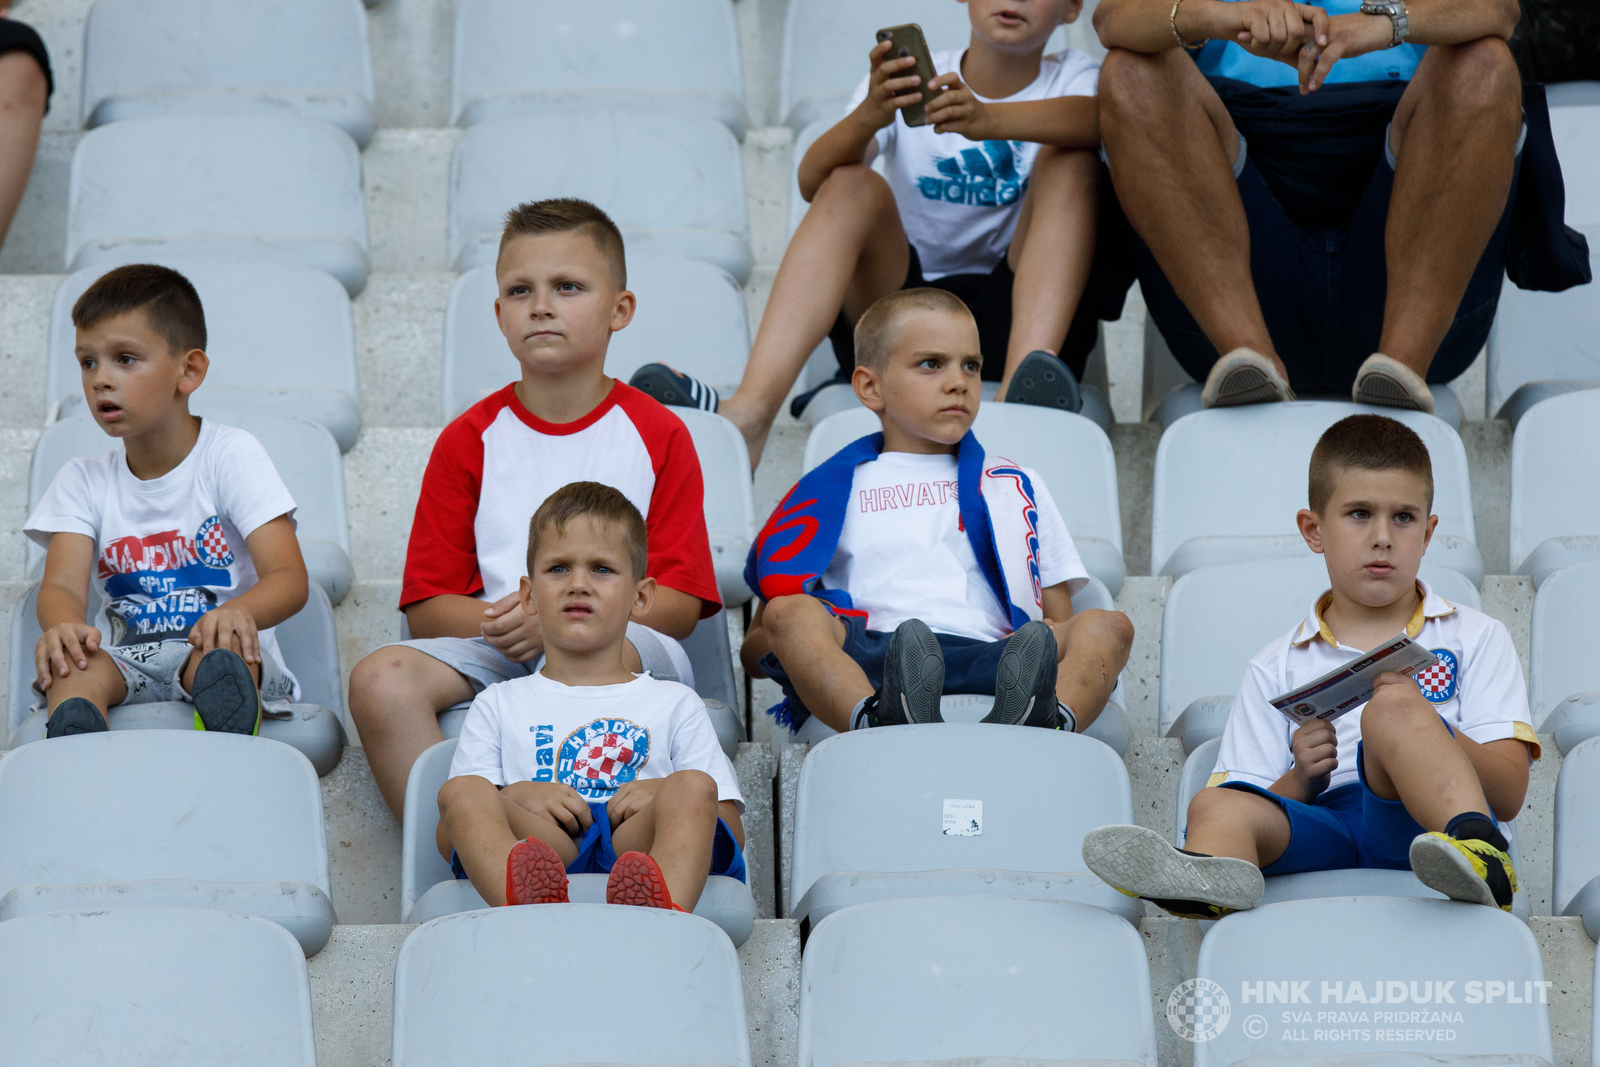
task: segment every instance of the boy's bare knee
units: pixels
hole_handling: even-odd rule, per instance
[[[791,640],[798,634],[814,628],[824,621],[827,613],[816,598],[803,594],[778,597],[768,602],[763,610],[763,623],[776,644]]]
[[[1429,719],[1441,722],[1436,711],[1415,686],[1392,684],[1379,687],[1362,710],[1361,719],[1361,733],[1363,741],[1370,745],[1381,745],[1390,737],[1398,733],[1409,734],[1419,726],[1426,726]]]
[[[0,109],[17,108],[26,112],[37,111],[42,117],[47,103],[49,86],[44,72],[32,55],[24,51],[16,50],[0,56]]]
[[[669,795],[678,801],[716,805],[718,790],[716,782],[709,774],[698,770],[684,770],[674,772],[665,779],[663,785],[663,795]]]
[[[449,778],[441,787],[437,796],[441,822],[453,811],[471,804],[475,794],[479,792],[481,779],[474,781],[469,775]]]
[[[1091,609],[1082,614],[1090,632],[1100,641],[1125,657],[1129,651],[1134,637],[1134,627],[1126,615],[1119,611],[1109,611],[1098,609]]]
[[[1229,790],[1218,787],[1208,787],[1199,791],[1191,800],[1187,814],[1188,826],[1191,832],[1199,825],[1222,818],[1227,818],[1229,809],[1237,795],[1237,790]]]
[[[866,203],[894,205],[893,193],[886,180],[868,165],[854,164],[835,168],[822,182],[812,200],[812,204],[817,205],[825,200],[836,200],[854,206]]]

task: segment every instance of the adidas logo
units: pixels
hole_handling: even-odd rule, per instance
[[[1004,206],[1017,202],[1025,193],[1029,179],[1019,174],[1012,143],[1003,139],[981,142],[981,148],[964,148],[957,156],[937,160],[935,164],[938,174],[921,176],[918,180],[919,190],[926,199],[949,203],[983,206]]]

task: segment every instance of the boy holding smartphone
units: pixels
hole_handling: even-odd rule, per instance
[[[1055,28],[1078,17],[1082,0],[966,0],[973,30],[965,50],[932,53],[933,78],[922,86],[915,54],[898,57],[895,41],[881,40],[869,52],[870,73],[857,89],[847,114],[813,143],[798,168],[800,192],[811,204],[782,261],[740,387],[726,402],[699,382],[657,363],[640,369],[632,384],[664,402],[715,409],[741,428],[755,465],[779,407],[812,351],[826,336],[832,339],[843,381],[854,371],[853,324],[876,300],[896,290],[932,286],[958,295],[977,318],[987,379],[1000,381],[999,398],[1079,410],[1077,378],[1096,339],[1098,316],[1080,305],[1094,252],[1098,173],[1097,60],[1075,49],[1046,56],[1043,51]],[[921,103],[927,124],[909,127],[900,109]],[[884,177],[870,167],[881,154],[886,164]]]

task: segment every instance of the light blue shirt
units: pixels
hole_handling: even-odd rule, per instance
[[[1277,61],[1253,55],[1234,41],[1207,41],[1196,60],[1203,74],[1240,80],[1261,87],[1294,86],[1298,84],[1298,74],[1294,68]],[[1427,46],[1403,44],[1396,47],[1336,61],[1324,84],[1360,82],[1409,81]],[[1353,13],[1359,10],[1361,0],[1302,0],[1324,8],[1330,16]]]

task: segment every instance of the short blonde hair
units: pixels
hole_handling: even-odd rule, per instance
[[[886,365],[900,322],[905,314],[917,311],[927,311],[963,315],[972,320],[971,312],[961,300],[947,291],[929,287],[897,291],[881,298],[871,305],[856,324],[854,334],[856,365],[881,373]]]
[[[648,563],[648,539],[645,521],[636,507],[617,489],[597,482],[581,481],[567,484],[546,498],[530,519],[526,562],[528,574],[533,576],[540,537],[545,529],[553,527],[557,534],[563,532],[567,523],[580,517],[588,516],[601,523],[620,527],[627,547],[635,581],[646,577]]]

